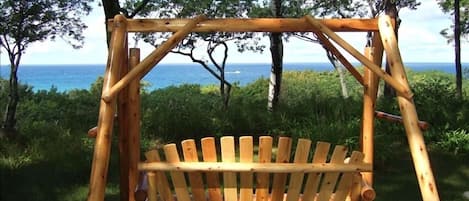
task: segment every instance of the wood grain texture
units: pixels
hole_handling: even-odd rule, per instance
[[[215,172],[210,172],[206,173],[206,178],[208,193],[209,201],[222,201],[222,196],[220,186],[219,174]],[[201,143],[203,158],[204,162],[217,162],[217,153],[215,143],[215,139],[212,137],[202,138]]]
[[[206,201],[205,191],[204,182],[203,184],[202,174],[199,172],[189,172],[188,175],[190,186],[191,191],[193,200],[198,201]],[[196,144],[194,140],[190,139],[191,140],[185,140],[181,142],[183,153],[185,163],[186,162],[199,162]]]
[[[237,186],[236,173],[234,172],[223,172],[224,190],[223,188],[224,194],[224,201],[238,201],[237,194]],[[235,162],[235,148],[234,137],[230,136],[220,137],[221,152],[222,162],[225,163],[231,163]]]
[[[200,23],[193,31],[196,32],[310,32],[315,30],[302,18],[261,18],[241,19],[225,18],[223,19],[209,19]],[[132,32],[176,32],[180,29],[192,19],[129,19],[127,31]],[[377,19],[321,19],[320,21],[332,30],[339,32],[359,32],[378,31]],[[109,21],[108,25],[111,31],[113,26],[113,21]]]
[[[306,181],[304,193],[302,199],[304,201],[313,201],[315,198],[317,194],[320,180],[322,174],[318,172],[319,173],[309,173]],[[313,164],[324,163],[326,162],[330,147],[330,143],[322,142],[317,142],[315,149],[315,150],[312,161]]]
[[[173,184],[174,190],[176,196],[178,201],[191,201],[190,194],[189,196],[188,188],[185,177],[183,172],[175,171],[170,171],[171,179]],[[167,162],[171,163],[175,163],[180,162],[180,160],[176,145],[177,144],[169,144],[164,146],[164,150],[166,159]]]
[[[269,173],[258,173],[256,179],[256,201],[268,201],[269,199],[269,185],[270,181],[269,177]],[[259,157],[259,161],[257,161],[261,164],[264,164],[271,163],[272,151],[272,145],[273,141],[272,137],[268,136],[262,136],[259,140],[259,151],[258,155]]]
[[[278,173],[274,175],[272,183],[271,201],[282,201],[284,197],[286,186],[288,173]],[[290,162],[290,158],[292,146],[292,142],[291,138],[287,137],[280,137],[278,141],[276,163],[288,163]]]
[[[397,97],[404,124],[416,174],[418,181],[421,194],[424,201],[436,201],[440,200],[437,188],[432,170],[422,132],[418,126],[418,118],[415,106],[412,98],[409,98],[398,89]],[[408,90],[410,90],[409,86],[396,39],[390,17],[385,15],[379,18],[379,27],[384,49],[390,65],[392,74],[396,81]]]
[[[240,173],[240,196],[239,200],[242,201],[252,201],[253,199],[253,173],[251,172],[247,172],[245,173]],[[240,163],[252,163],[253,161],[253,140],[252,136],[243,136],[239,138],[240,150]]]

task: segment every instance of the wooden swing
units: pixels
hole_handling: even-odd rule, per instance
[[[307,15],[303,18],[208,19],[202,16],[191,19],[128,19],[118,14],[108,25],[112,33],[107,67],[105,73],[99,115],[98,126],[88,134],[96,137],[90,180],[88,201],[103,201],[106,184],[110,153],[112,130],[116,112],[119,123],[120,181],[120,194],[121,200],[135,201],[139,172],[145,172],[148,176],[148,200],[153,201],[161,200],[166,201],[257,201],[374,200],[375,193],[372,187],[373,181],[373,140],[376,97],[379,79],[382,79],[396,90],[398,102],[402,117],[389,115],[378,112],[378,117],[400,122],[404,125],[423,201],[439,201],[438,193],[429,161],[421,130],[426,128],[427,124],[418,120],[412,93],[409,87],[393,29],[393,20],[387,16],[383,16],[378,19],[325,19],[319,20]],[[325,47],[338,58],[364,88],[362,128],[360,138],[360,151],[354,151],[346,158],[347,152],[344,146],[337,145],[330,154],[330,143],[318,142],[312,150],[310,140],[300,139],[295,144],[292,139],[285,137],[275,138],[264,136],[257,139],[247,136],[236,138],[228,136],[217,139],[210,137],[198,141],[190,139],[178,144],[169,144],[164,147],[164,158],[155,150],[146,152],[146,162],[140,161],[140,106],[139,81],[147,73],[173,48],[191,32],[313,32]],[[127,36],[128,32],[174,32],[172,36],[140,62],[140,51],[135,48],[128,49]],[[372,45],[362,54],[335,33],[340,31],[373,32]],[[362,76],[344,57],[330,40],[341,47],[366,67]],[[392,76],[380,68],[384,51],[390,65]],[[293,145],[297,146],[293,154]]]

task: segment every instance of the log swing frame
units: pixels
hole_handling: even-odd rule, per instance
[[[396,90],[398,102],[402,117],[398,120],[404,125],[423,201],[438,201],[439,197],[425,144],[423,138],[422,131],[419,127],[422,123],[418,118],[412,95],[406,76],[393,28],[393,19],[385,15],[375,19],[316,19],[310,16],[299,18],[209,19],[201,15],[192,19],[127,19],[121,15],[117,15],[107,25],[112,32],[108,59],[105,73],[97,127],[90,133],[96,137],[90,179],[88,201],[103,201],[105,192],[110,157],[112,132],[116,113],[118,118],[118,138],[120,158],[120,194],[121,200],[135,201],[133,193],[137,187],[139,171],[140,154],[140,106],[139,83],[142,77],[164,58],[169,52],[173,48],[191,32],[314,32],[323,45],[338,58],[364,88],[363,102],[362,125],[360,137],[360,148],[364,155],[363,161],[372,165],[374,152],[373,144],[375,109],[379,80],[382,79]],[[169,39],[140,61],[140,50],[136,48],[128,48],[128,32],[174,32]],[[371,47],[366,47],[362,54],[334,32],[373,32]],[[334,42],[365,66],[363,75],[357,71],[338,50],[330,40]],[[382,61],[384,52],[390,66],[392,76],[381,69]],[[373,185],[373,176],[371,172],[362,173],[364,182]]]

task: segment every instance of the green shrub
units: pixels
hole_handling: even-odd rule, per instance
[[[142,115],[143,133],[145,136],[156,137],[161,139],[167,141],[189,138],[202,134],[209,133],[211,124],[214,116],[210,114],[219,107],[219,98],[211,93],[207,94],[202,94],[199,85],[184,85],[177,87],[170,87],[154,91],[143,97],[142,102],[143,108]]]
[[[463,154],[468,154],[469,152],[469,131],[462,129],[458,129],[456,130],[452,130],[444,133],[443,135],[436,144],[437,148],[449,153],[453,153],[454,155]]]

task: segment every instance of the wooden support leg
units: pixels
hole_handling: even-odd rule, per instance
[[[438,201],[439,199],[437,188],[432,171],[427,151],[423,137],[422,132],[418,126],[418,121],[419,121],[413,99],[405,99],[402,94],[398,92],[397,97],[404,124],[416,174],[418,181],[423,201]],[[392,26],[390,16],[382,16],[379,20],[379,28],[387,58],[391,68],[391,73],[397,81],[408,89],[410,89],[408,83],[397,44],[396,38]]]
[[[118,123],[118,134],[119,138],[118,142],[119,152],[119,166],[120,176],[119,180],[120,184],[120,201],[129,201],[129,193],[134,191],[129,191],[129,131],[129,117],[127,112],[129,105],[128,97],[129,99],[128,87],[119,93],[118,100],[118,107],[117,111]],[[122,51],[126,52],[125,53],[120,66],[120,78],[124,77],[128,73],[129,69],[127,53],[128,51],[128,44],[126,43]]]
[[[101,100],[100,107],[97,134],[95,144],[90,180],[90,184],[88,197],[88,201],[103,201],[104,197],[110,154],[111,143],[113,123],[116,104],[116,100],[114,99],[108,102]],[[122,63],[121,59],[125,57],[123,50],[126,42],[126,18],[118,14],[114,19],[115,25],[112,35],[108,63],[104,79],[103,88],[103,93],[105,93],[116,83],[120,76],[119,72],[119,68]]]
[[[362,152],[365,154],[364,162],[373,164],[374,159],[374,113],[376,101],[379,82],[379,77],[369,69],[365,67],[364,72],[364,79],[365,85],[364,89],[363,112],[362,127],[360,143]],[[378,66],[381,66],[382,61],[383,49],[379,35],[375,33],[373,37],[373,47],[366,47],[365,51],[365,55]],[[365,180],[369,185],[373,185],[373,176],[372,172],[362,173]],[[377,41],[378,43],[374,42]]]
[[[128,97],[128,121],[129,147],[129,183],[128,187],[130,192],[129,201],[136,201],[133,193],[137,187],[139,174],[138,169],[138,162],[140,162],[140,123],[141,117],[140,104],[140,79],[135,79],[129,84]],[[136,48],[130,48],[130,56],[129,60],[130,70],[134,68],[140,61],[140,49]]]

